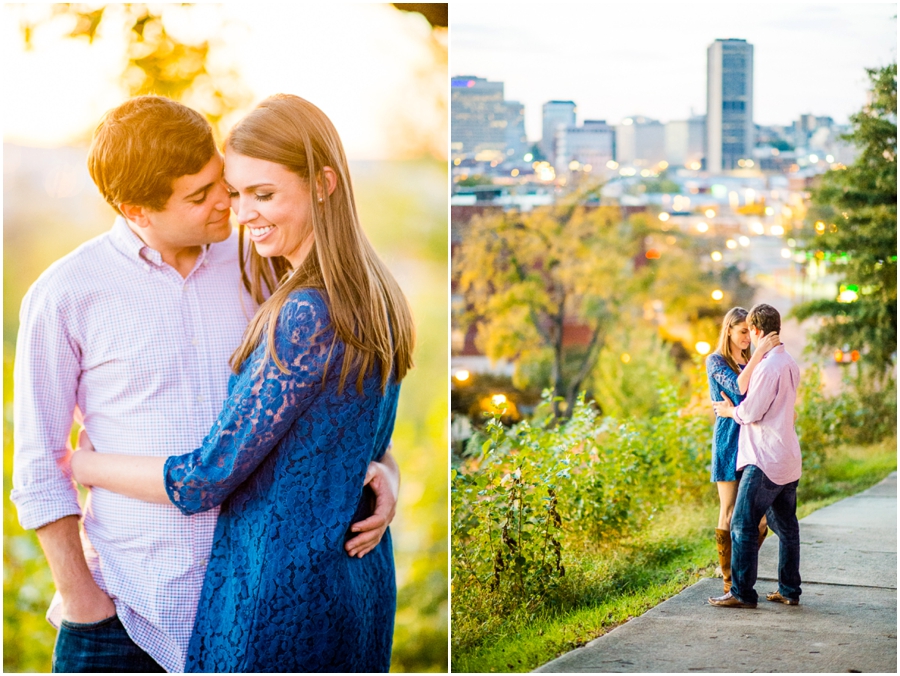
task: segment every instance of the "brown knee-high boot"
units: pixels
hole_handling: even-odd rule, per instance
[[[731,562],[732,546],[730,532],[729,530],[717,528],[715,532],[717,548],[720,566],[722,571],[724,591],[726,594],[730,591],[731,585]]]

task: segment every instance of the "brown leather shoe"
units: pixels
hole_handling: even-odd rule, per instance
[[[711,605],[721,607],[755,609],[757,604],[746,603],[733,596],[731,592],[729,592],[720,597],[710,597],[707,602]]]
[[[794,606],[799,605],[799,599],[793,599],[784,597],[777,591],[766,594],[767,601],[782,603],[786,605]]]

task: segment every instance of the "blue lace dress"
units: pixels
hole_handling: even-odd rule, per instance
[[[725,418],[716,416],[714,428],[711,473],[711,481],[737,481],[736,468],[740,425],[731,418]],[[715,401],[724,401],[720,394],[723,390],[736,406],[745,399],[745,395],[741,395],[737,380],[738,376],[727,363],[720,353],[712,353],[707,357],[706,364],[711,398]],[[744,365],[738,365],[743,371]]]
[[[400,386],[391,379],[382,394],[378,370],[364,378],[363,395],[358,394],[352,372],[341,394],[337,391],[344,346],[339,340],[331,351],[333,332],[323,295],[314,289],[293,293],[282,309],[275,331],[276,352],[290,374],[284,374],[265,356],[265,339],[229,383],[229,397],[202,447],[189,454],[169,457],[165,466],[166,487],[171,501],[188,515],[222,504],[187,658],[186,672],[384,672],[389,670],[396,597],[396,586],[390,533],[363,559],[351,558],[343,549],[351,523],[358,519],[368,463],[383,456],[391,437]]]

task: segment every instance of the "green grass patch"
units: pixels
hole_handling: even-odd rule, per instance
[[[520,612],[477,622],[467,620],[467,615],[456,612],[452,635],[452,671],[457,672],[527,672],[604,634],[666,600],[702,578],[712,576],[717,562],[713,534],[718,511],[715,489],[711,483],[708,499],[702,505],[670,505],[656,514],[646,529],[609,543],[567,543],[566,575],[558,588],[533,613]],[[807,486],[801,478],[797,515],[801,518],[820,508],[872,486],[897,468],[897,439],[889,439],[870,446],[845,446],[829,453],[820,480]],[[458,600],[468,604],[480,602],[461,592]],[[485,617],[485,613],[476,611],[470,617]]]

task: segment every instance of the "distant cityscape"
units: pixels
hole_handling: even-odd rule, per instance
[[[524,104],[504,98],[504,84],[474,74],[451,77],[451,242],[454,251],[465,242],[471,219],[514,210],[521,212],[549,205],[583,187],[603,186],[585,202],[585,207],[619,206],[623,219],[644,212],[666,232],[680,232],[702,240],[707,251],[696,259],[698,271],[711,272],[717,279],[735,273],[748,281],[762,279],[788,303],[815,297],[833,297],[837,292],[822,260],[803,249],[796,236],[807,210],[810,189],[822,172],[852,164],[858,151],[841,137],[851,129],[826,115],[804,114],[783,126],[754,124],[754,46],[743,39],[717,39],[707,47],[707,97],[705,114],[692,114],[685,119],[662,121],[638,114],[616,121],[579,118],[577,100],[550,100],[542,105],[541,139],[527,138]],[[454,281],[452,300],[453,327],[451,364],[455,374],[488,373],[512,376],[515,364],[489,361],[476,343],[478,321],[464,325],[460,320],[467,306]],[[672,316],[667,330],[689,347],[694,343],[693,330]],[[677,245],[674,237],[647,236],[656,258]],[[565,340],[579,343],[581,326],[566,326]],[[728,296],[721,289],[713,290],[712,305],[727,302]]]
[[[789,124],[766,126],[754,124],[753,45],[741,39],[717,39],[707,48],[707,90],[706,113],[664,122],[637,114],[614,123],[599,119],[578,119],[577,101],[551,100],[542,105],[542,138],[530,141],[525,132],[525,110],[522,103],[504,99],[504,84],[474,75],[458,75],[451,79],[451,160],[456,196],[463,197],[491,191],[473,189],[484,185],[544,187],[545,194],[589,175],[609,182],[635,177],[654,177],[663,174],[683,187],[684,182],[706,177],[726,176],[750,178],[773,174],[803,179],[826,171],[830,167],[853,162],[855,149],[840,138],[848,129],[825,115],[804,114]]]

